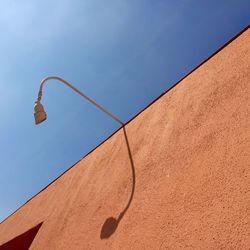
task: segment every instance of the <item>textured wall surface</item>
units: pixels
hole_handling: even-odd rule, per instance
[[[250,31],[249,29],[155,102],[127,125],[125,130],[121,129],[109,139],[22,207],[0,225],[0,245],[29,230],[41,222],[43,223],[32,244],[30,249],[185,249],[249,249],[250,245]]]

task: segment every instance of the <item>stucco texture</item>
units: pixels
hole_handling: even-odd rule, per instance
[[[30,249],[175,249],[250,249],[250,31],[249,29],[188,76],[129,123],[91,153],[80,161],[76,165],[0,224],[0,245],[27,231],[38,224],[43,223],[32,244]]]

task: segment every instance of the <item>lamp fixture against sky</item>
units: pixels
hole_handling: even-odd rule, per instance
[[[37,125],[41,123],[46,120],[47,116],[42,104],[41,103],[42,93],[43,87],[46,81],[51,80],[57,80],[65,84],[87,100],[99,109],[105,113],[109,116],[114,120],[123,126],[124,126],[124,123],[122,122],[112,114],[108,111],[106,110],[98,104],[84,94],[68,82],[62,78],[54,76],[49,76],[42,80],[40,84],[40,89],[39,89],[37,101],[35,102],[34,111],[35,124]]]

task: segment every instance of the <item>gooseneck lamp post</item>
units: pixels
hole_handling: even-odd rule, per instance
[[[124,126],[124,123],[122,122],[112,114],[108,111],[95,102],[80,91],[68,82],[62,78],[55,76],[49,76],[42,80],[40,84],[40,89],[39,89],[37,101],[35,102],[34,111],[35,124],[37,125],[41,123],[46,120],[47,116],[42,104],[41,103],[42,93],[43,87],[46,81],[51,80],[56,80],[61,82],[65,84],[76,92],[91,103],[96,107],[102,111],[114,120],[123,126]]]

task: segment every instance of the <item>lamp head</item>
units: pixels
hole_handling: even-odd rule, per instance
[[[38,99],[35,103],[34,109],[34,113],[35,123],[37,125],[41,123],[46,120],[46,112],[44,110],[43,106]]]

